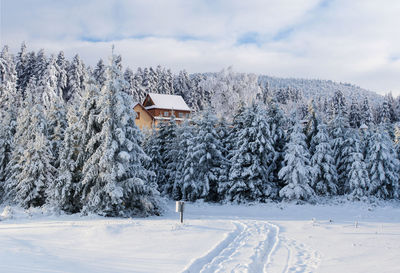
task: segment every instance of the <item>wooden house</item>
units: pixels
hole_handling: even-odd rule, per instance
[[[161,122],[170,120],[172,115],[174,115],[175,119],[178,124],[182,123],[185,119],[190,117],[191,110],[185,102],[181,96],[177,95],[157,94],[153,93],[149,93],[144,100],[143,104],[137,103],[134,108],[137,116],[135,121],[137,126],[141,129],[155,127]]]
[[[134,110],[136,114],[135,124],[142,130],[145,129],[152,129],[153,123],[154,123],[154,119],[152,115],[145,109],[141,103],[135,103],[134,108]]]

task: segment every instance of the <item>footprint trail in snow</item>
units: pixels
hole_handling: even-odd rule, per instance
[[[226,238],[218,244],[205,255],[195,260],[187,267],[182,272],[189,273],[199,272],[206,273],[211,272],[235,272],[239,273],[252,272],[256,273],[267,272],[282,272],[286,273],[293,272],[314,272],[319,265],[320,257],[318,253],[310,250],[302,244],[295,241],[286,239],[279,234],[279,227],[265,221],[250,220],[246,221],[231,221],[235,226],[234,230],[228,234]],[[271,266],[274,262],[273,256],[278,248],[286,248],[286,262],[281,268]]]

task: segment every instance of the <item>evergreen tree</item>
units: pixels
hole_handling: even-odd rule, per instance
[[[169,155],[169,151],[170,147],[172,147],[176,140],[176,126],[175,119],[172,121],[163,121],[158,124],[158,130],[153,133],[148,142],[145,146],[146,146],[145,150],[151,159],[150,164],[147,168],[155,174],[154,178],[157,184],[159,191],[164,194],[171,194],[172,186],[174,182],[168,177],[173,174],[167,172],[168,164],[173,164],[175,159]]]
[[[123,90],[127,83],[123,77],[120,65],[120,58],[113,56],[112,65],[109,69],[107,82],[102,89],[99,104],[101,108],[97,118],[100,126],[99,132],[90,139],[86,148],[90,156],[83,166],[82,188],[81,197],[84,212],[92,212],[108,216],[128,216],[140,214],[145,215],[159,213],[158,192],[148,184],[149,171],[144,168],[143,164],[148,158],[141,147],[142,136],[134,121],[133,106],[133,101]]]
[[[101,125],[97,118],[99,115],[101,107],[99,104],[100,96],[98,88],[95,84],[94,80],[91,79],[83,92],[83,96],[78,108],[73,106],[69,107],[68,116],[68,125],[66,129],[59,157],[60,161],[58,176],[54,184],[50,185],[48,196],[51,196],[50,201],[54,207],[58,208],[70,213],[75,213],[81,211],[83,206],[81,199],[81,182],[83,174],[82,171],[84,164],[95,151],[86,149],[90,140],[94,139],[100,133]]]
[[[223,146],[219,140],[216,129],[217,120],[216,116],[209,111],[203,112],[203,114],[197,125],[197,129],[193,136],[192,146],[188,148],[188,152],[184,167],[184,183],[182,191],[183,198],[192,201],[200,198],[204,198],[209,201],[219,201],[218,188],[218,183],[220,178],[223,173],[224,159],[222,155]]]
[[[18,182],[18,176],[22,171],[26,159],[25,156],[25,151],[29,145],[33,146],[34,144],[36,135],[45,135],[46,131],[46,121],[43,113],[44,111],[40,102],[40,99],[33,95],[37,94],[38,87],[36,87],[36,79],[32,78],[28,84],[27,89],[27,97],[24,102],[21,110],[19,111],[16,124],[15,131],[12,142],[12,152],[9,161],[6,166],[5,174],[4,189],[5,199],[11,202],[14,202],[16,198],[16,189]]]
[[[229,201],[239,202],[264,200],[266,198],[276,197],[277,193],[277,186],[274,182],[271,168],[270,168],[275,157],[275,152],[270,141],[271,139],[268,123],[266,121],[266,114],[260,107],[254,104],[243,111],[244,121],[244,127],[238,132],[234,148],[231,152],[232,154],[231,158],[232,163],[228,182],[221,185],[219,191],[225,193]]]
[[[172,192],[172,198],[175,200],[181,200],[183,196],[184,174],[184,168],[187,156],[188,156],[189,147],[193,146],[192,142],[193,140],[193,127],[190,125],[189,120],[185,120],[181,126],[177,130],[177,138],[176,142],[179,148],[177,152],[175,161],[176,167],[175,177],[170,178],[174,178],[174,182]]]
[[[100,59],[96,65],[96,66],[93,72],[93,77],[96,82],[99,86],[103,86],[105,84],[106,80],[106,66],[104,63],[102,59]]]
[[[0,202],[4,191],[3,186],[6,176],[7,166],[11,159],[12,150],[14,150],[13,139],[16,129],[16,125],[18,109],[22,99],[17,91],[17,75],[16,68],[11,55],[9,53],[7,47],[4,47],[0,55]]]
[[[56,94],[60,97],[66,100],[67,92],[67,86],[68,78],[67,71],[69,64],[69,62],[65,59],[64,52],[60,51],[58,55],[56,60],[57,76],[57,89]]]
[[[18,204],[25,208],[41,206],[45,203],[46,199],[45,191],[49,182],[53,181],[56,170],[52,165],[53,158],[48,140],[45,135],[36,131],[34,137],[29,138],[24,152],[24,156],[19,163],[21,167],[21,172],[16,175],[17,184],[16,184],[14,201]]]
[[[286,127],[286,118],[276,102],[273,100],[269,100],[267,108],[267,120],[270,129],[271,139],[272,146],[275,152],[275,156],[270,167],[273,175],[273,180],[276,185],[277,183],[280,189],[286,184],[280,179],[279,174],[278,174],[283,165],[284,155],[284,148],[286,144],[286,135],[284,130]]]
[[[343,94],[340,90],[339,90],[335,92],[333,97],[332,98],[331,107],[331,111],[333,116],[342,115],[347,118],[347,111],[346,100]]]
[[[307,113],[307,124],[305,128],[306,140],[311,155],[315,154],[314,153],[315,147],[312,143],[312,139],[318,132],[318,126],[319,122],[317,118],[316,109],[316,105],[313,99],[308,106]]]
[[[310,155],[306,147],[305,136],[300,125],[297,123],[293,129],[293,131],[290,136],[290,139],[285,148],[284,167],[279,171],[279,175],[286,185],[279,191],[279,196],[287,200],[296,200],[313,201],[315,194],[313,190],[310,186],[311,182],[313,169],[310,164]]]
[[[16,62],[17,82],[17,88],[21,90],[25,90],[25,88],[29,81],[31,75],[30,74],[28,70],[29,60],[25,42],[21,43],[21,48],[16,57]]]
[[[371,137],[371,145],[368,151],[367,155],[368,167],[370,179],[369,194],[383,199],[396,198],[399,196],[399,160],[391,140],[387,133],[380,126]]]
[[[368,187],[370,182],[367,169],[362,152],[362,148],[360,146],[360,142],[358,138],[355,138],[354,143],[353,152],[348,155],[349,159],[348,170],[348,181],[346,184],[346,191],[351,199],[359,200],[363,197],[368,195]]]
[[[192,84],[192,82],[188,74],[185,70],[181,71],[180,71],[178,75],[174,78],[174,82],[173,84],[174,88],[174,92],[176,95],[180,95],[188,105],[189,107],[193,109],[195,104],[194,99],[195,101],[195,96]]]
[[[349,119],[349,123],[350,127],[355,128],[359,128],[361,124],[361,113],[357,102],[353,98],[350,108]]]
[[[361,107],[361,123],[366,125],[367,126],[371,126],[373,121],[373,117],[372,112],[370,108],[368,99],[369,98],[365,97],[363,103]]]
[[[162,193],[168,196],[172,196],[173,187],[175,180],[177,169],[177,163],[176,161],[180,147],[178,146],[177,137],[177,127],[174,114],[172,115],[170,121],[166,122],[165,131],[165,135],[167,138],[165,144],[165,151],[162,158],[163,165],[165,166],[165,181],[160,189]]]
[[[330,122],[331,134],[331,146],[333,150],[333,156],[335,161],[337,173],[338,173],[338,177],[337,190],[338,194],[344,194],[344,186],[347,175],[345,171],[346,167],[343,166],[346,159],[343,153],[345,146],[346,135],[348,130],[348,123],[347,119],[340,110],[334,117],[334,119]]]
[[[311,164],[315,171],[312,174],[312,185],[315,191],[319,195],[337,195],[337,189],[336,185],[337,181],[337,173],[329,136],[325,124],[319,124],[317,130],[317,134],[312,138],[311,142],[311,146],[314,147],[314,152],[311,158]]]
[[[68,69],[67,74],[68,78],[67,91],[64,95],[64,99],[67,101],[71,100],[73,98],[76,100],[80,100],[83,91],[88,77],[87,78],[87,73],[85,67],[85,66],[82,61],[78,55],[75,55]]]
[[[44,204],[45,200],[45,189],[48,182],[53,180],[55,170],[50,163],[53,159],[46,134],[47,122],[44,115],[44,111],[42,106],[38,99],[34,100],[31,95],[35,93],[35,81],[33,78],[27,86],[28,96],[24,104],[24,107],[18,115],[16,131],[14,138],[14,147],[10,162],[7,166],[7,179],[5,185],[6,198],[10,201],[27,208],[31,206],[40,206]]]

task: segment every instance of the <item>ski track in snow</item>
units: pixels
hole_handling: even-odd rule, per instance
[[[203,273],[220,272],[245,272],[252,273],[271,272],[270,267],[273,262],[273,256],[278,248],[283,248],[287,249],[286,263],[281,273],[302,272],[313,272],[317,269],[321,259],[319,253],[310,249],[303,244],[286,238],[279,233],[279,227],[265,221],[249,220],[247,221],[231,221],[235,226],[234,230],[228,234],[226,238],[219,243],[205,255],[195,260],[183,270],[183,273],[190,273],[199,272]]]

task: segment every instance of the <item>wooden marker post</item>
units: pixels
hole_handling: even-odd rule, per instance
[[[183,223],[183,218],[184,206],[184,202],[182,201],[176,201],[176,212],[179,212],[180,214],[180,222]]]

